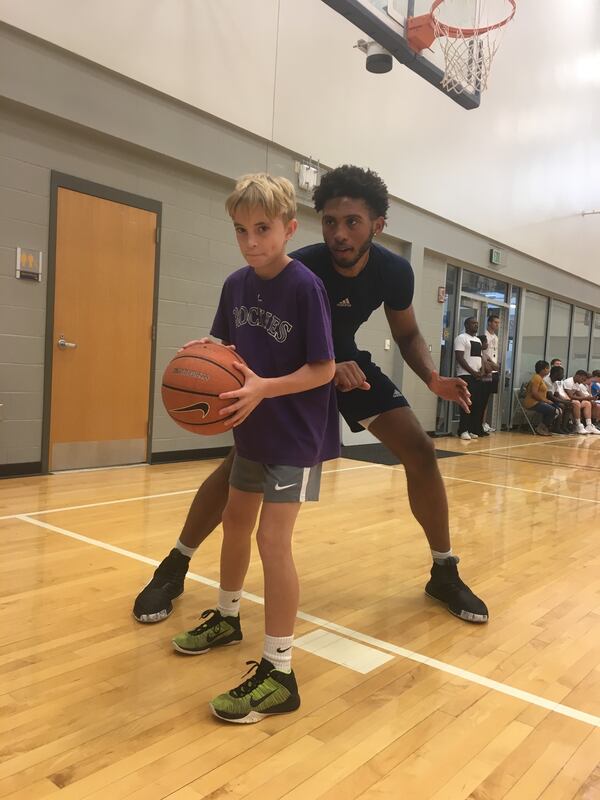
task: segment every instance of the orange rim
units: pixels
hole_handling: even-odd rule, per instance
[[[436,10],[445,0],[434,0],[430,10],[430,14],[432,21],[434,21],[441,35],[451,38],[467,38],[482,34],[502,27],[512,20],[516,12],[516,0],[507,0],[512,7],[512,11],[504,20],[489,26],[478,28],[465,28],[449,26],[442,23],[437,19],[434,13]]]

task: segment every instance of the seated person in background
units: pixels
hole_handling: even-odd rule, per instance
[[[550,428],[551,428],[558,412],[554,405],[548,399],[548,389],[543,379],[549,374],[550,368],[548,362],[543,360],[538,360],[535,365],[535,373],[528,383],[526,393],[523,404],[526,409],[536,411],[542,416],[542,420],[535,429],[538,434],[544,436],[551,436]]]
[[[550,372],[555,367],[562,367],[562,361],[558,358],[553,358],[550,363]],[[544,381],[549,391],[552,391],[552,382],[550,374],[549,374],[544,377]]]
[[[551,387],[549,398],[555,407],[559,408],[561,412],[560,427],[561,432],[570,433],[577,423],[580,422],[581,408],[579,401],[572,401],[563,386],[564,370],[562,366],[551,367],[549,377],[551,381]]]
[[[598,425],[598,418],[599,414],[594,414],[594,405],[600,403],[600,370],[596,370],[588,375],[585,385],[592,401],[592,418]]]
[[[600,430],[593,425],[592,420],[592,402],[591,393],[588,388],[586,382],[588,378],[588,373],[584,370],[579,370],[571,377],[563,380],[563,386],[567,394],[572,401],[577,401],[580,405],[585,422],[585,427],[580,418],[578,423],[576,423],[576,432],[580,434],[600,434]]]

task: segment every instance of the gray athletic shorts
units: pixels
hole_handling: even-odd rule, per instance
[[[241,491],[263,494],[264,502],[295,502],[318,501],[322,467],[321,463],[311,467],[300,467],[285,465],[264,464],[243,458],[236,453],[234,459],[229,481],[230,485]]]

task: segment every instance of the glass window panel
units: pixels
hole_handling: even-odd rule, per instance
[[[527,290],[525,294],[525,304],[522,319],[521,350],[518,383],[514,384],[516,388],[529,380],[534,372],[535,363],[545,357],[545,343],[548,308],[548,298]]]
[[[600,370],[600,312],[596,312],[594,315],[594,325],[592,333],[592,343],[590,359],[590,371]]]
[[[592,312],[586,309],[575,307],[573,317],[573,324],[568,374],[571,376],[579,369],[587,370],[588,364],[590,337],[590,332],[592,320]]]
[[[562,365],[566,367],[569,353],[569,341],[571,317],[571,305],[552,299],[548,335],[548,342],[546,352],[548,361],[558,358],[562,361]]]
[[[502,424],[504,428],[508,428],[511,413],[512,401],[513,375],[516,341],[516,333],[518,309],[520,297],[520,287],[512,287],[509,311],[507,348],[504,361],[501,366],[500,378],[504,380],[504,392],[502,398]]]
[[[463,270],[462,279],[462,291],[481,296],[489,301],[506,302],[507,298],[508,285],[505,283],[494,278],[481,275],[467,270]]]

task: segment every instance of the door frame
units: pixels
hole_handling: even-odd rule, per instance
[[[460,310],[463,298],[476,302],[484,310],[483,319],[484,325],[487,320],[487,313],[489,305],[506,310],[507,318],[510,313],[510,302],[513,287],[519,284],[506,281],[508,301],[492,300],[484,296],[463,290],[463,268],[451,262],[447,262],[446,269],[451,266],[458,271],[453,302],[453,329],[450,335],[450,339],[452,343],[457,335],[462,332],[459,324],[460,318]],[[445,424],[443,431],[436,431],[438,436],[445,436],[455,432],[459,421],[454,419],[455,411],[454,404],[448,401],[444,401],[445,405],[443,416]],[[503,395],[505,391],[503,376],[501,375],[498,395],[496,415],[500,428],[502,423],[502,409]],[[508,344],[508,319],[507,324],[503,325],[499,342],[499,352],[505,356]],[[452,346],[450,368],[450,375],[455,375],[456,364],[454,350]],[[514,364],[511,378],[510,393],[512,393],[512,386],[514,375]],[[487,275],[483,271],[476,274]],[[515,356],[516,358],[516,341],[515,343]]]
[[[54,327],[58,194],[60,187],[87,195],[156,213],[157,217],[157,231],[155,253],[150,370],[148,409],[148,419],[146,463],[151,463],[154,393],[154,385],[156,366],[156,344],[160,259],[160,234],[162,222],[162,206],[161,202],[60,172],[51,171],[49,237],[48,252],[45,345],[41,468],[43,474],[48,474],[49,470],[52,375],[54,348],[53,333]]]
[[[508,343],[508,331],[510,304],[504,301],[493,301],[483,296],[467,292],[459,292],[457,310],[455,319],[456,335],[463,330],[460,324],[460,310],[463,306],[462,298],[474,303],[473,309],[481,313],[480,324],[478,335],[483,335],[486,330],[487,319],[491,310],[498,308],[502,310],[503,315],[498,350],[502,357],[501,365],[504,364]],[[502,404],[504,400],[505,389],[503,375],[503,369],[499,375],[498,391],[496,395],[491,396],[493,404],[492,421],[497,430],[501,430],[502,420]],[[457,420],[453,419],[455,414],[449,413],[447,427],[451,432],[456,433]],[[455,371],[455,358],[453,352],[453,375]],[[452,411],[453,405],[449,404],[449,411]]]

